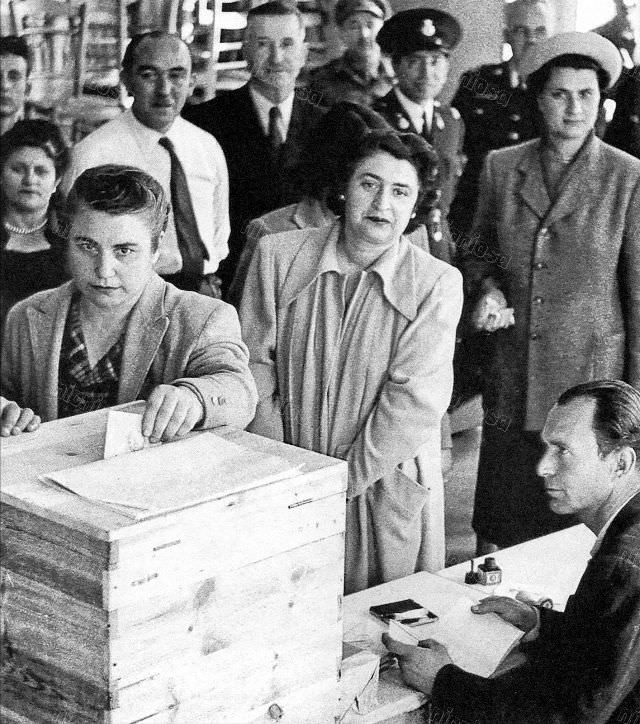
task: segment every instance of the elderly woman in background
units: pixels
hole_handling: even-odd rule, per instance
[[[18,301],[36,292],[57,286],[68,278],[64,270],[63,240],[55,231],[55,192],[67,165],[68,153],[57,126],[45,120],[26,120],[17,122],[3,137],[0,146],[0,173],[2,181],[2,195],[0,236],[0,314],[3,322],[9,308]]]
[[[371,130],[393,130],[383,117],[366,106],[348,101],[342,101],[332,106],[322,118],[307,146],[299,170],[300,187],[304,190],[304,198],[296,204],[272,211],[250,222],[246,230],[246,243],[228,294],[229,301],[237,307],[240,302],[248,268],[258,242],[262,237],[296,229],[327,226],[334,223],[341,206],[335,191],[342,175],[344,166],[350,164],[364,136]],[[434,184],[433,192],[425,195],[412,226],[413,230],[408,236],[410,241],[442,260],[451,262],[450,248],[443,238],[436,207],[439,184]]]
[[[230,305],[194,293],[181,291],[160,278],[153,270],[168,217],[168,204],[160,184],[139,169],[110,165],[87,170],[77,179],[67,201],[67,252],[71,281],[55,289],[39,293],[15,305],[7,317],[2,362],[2,393],[19,405],[31,408],[46,421],[144,398],[148,400],[142,422],[143,434],[155,441],[184,435],[197,426],[204,428],[227,424],[243,427],[251,420],[255,409],[255,386],[249,370],[247,350],[241,339],[237,315]]]
[[[536,476],[536,464],[544,449],[539,436],[547,413],[562,391],[584,381],[616,377],[640,388],[640,161],[600,141],[594,133],[601,93],[615,82],[621,72],[619,53],[610,42],[593,33],[563,33],[536,44],[524,61],[529,92],[535,96],[544,121],[543,138],[491,153],[485,163],[475,227],[479,240],[467,261],[468,281],[480,294],[474,317],[476,327],[492,334],[492,351],[484,376],[485,415],[473,524],[479,538],[479,553],[496,546],[509,546],[572,524],[572,519],[551,514],[545,497],[562,496],[562,471],[544,482]],[[491,263],[492,259],[509,260],[506,264]],[[571,451],[567,451],[567,465],[572,465]]]
[[[435,154],[422,138],[390,131],[373,131],[363,139],[337,190],[345,211],[331,227],[296,230],[260,240],[250,267],[240,312],[243,335],[250,348],[250,365],[258,384],[259,404],[251,431],[346,460],[349,468],[347,515],[345,592],[350,593],[427,568],[436,569],[444,565],[443,496],[439,448],[441,419],[449,402],[452,385],[452,355],[462,299],[460,272],[414,246],[403,235],[425,195],[432,191],[436,166]]]

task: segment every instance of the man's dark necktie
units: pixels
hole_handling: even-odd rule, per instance
[[[203,259],[209,259],[208,252],[200,236],[197,224],[185,173],[181,163],[176,154],[172,141],[166,137],[161,137],[158,142],[170,154],[171,167],[170,188],[174,219],[179,249],[182,259],[182,273],[189,276],[201,276],[203,272]]]
[[[422,133],[423,137],[429,144],[433,144],[431,130],[430,128],[426,111],[423,114],[423,128]]]
[[[284,142],[281,126],[281,112],[278,106],[272,106],[269,111],[269,123],[268,134],[271,147],[273,152],[277,154]]]

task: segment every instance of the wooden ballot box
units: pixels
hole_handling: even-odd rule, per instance
[[[245,448],[244,460],[204,502],[137,520],[118,509],[40,481],[39,476],[101,459],[107,413],[103,410],[44,424],[38,432],[1,440],[3,606],[2,721],[82,724],[86,722],[165,724],[207,724],[278,721],[293,724],[333,722],[337,696],[337,677],[341,654],[346,463],[226,427],[214,433]],[[196,461],[178,453],[171,468],[172,493],[190,489],[190,476],[207,469],[207,451]],[[299,469],[286,478],[264,483],[255,466],[261,455],[280,457]],[[140,472],[149,475],[144,450],[124,457],[139,461]]]

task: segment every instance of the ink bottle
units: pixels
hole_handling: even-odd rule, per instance
[[[483,585],[497,585],[501,583],[502,577],[502,570],[498,567],[494,558],[492,557],[487,557],[483,564],[479,564],[477,569],[479,577],[479,583]]]

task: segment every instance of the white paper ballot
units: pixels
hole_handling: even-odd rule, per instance
[[[461,668],[471,673],[486,677],[491,676],[504,658],[523,635],[522,631],[500,619],[496,614],[476,615],[471,610],[474,600],[461,595],[438,621],[420,626],[409,627],[393,621],[389,621],[389,633],[392,638],[407,644],[415,644],[422,639],[433,639],[441,643],[446,647],[453,662]]]
[[[165,512],[176,510],[218,498],[231,490],[237,492],[298,474],[298,470],[282,458],[246,448],[208,432],[190,438],[145,449],[130,455],[122,455],[51,473],[39,479],[46,484],[52,484],[100,504],[104,504],[134,519],[142,519]]]
[[[141,450],[154,445],[159,445],[162,443],[150,443],[148,438],[144,437],[142,433],[142,415],[122,411],[108,410],[103,458],[107,459],[117,456]]]

